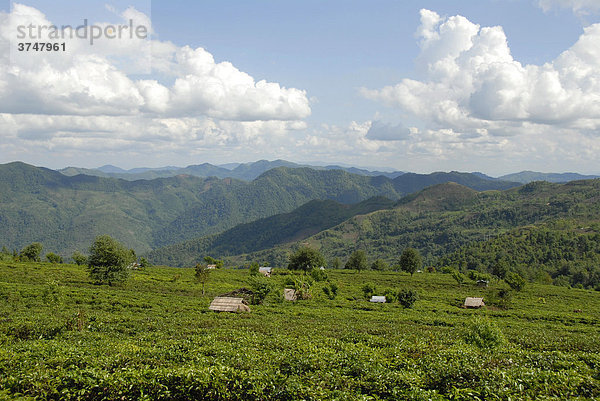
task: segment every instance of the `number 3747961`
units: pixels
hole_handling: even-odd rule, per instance
[[[17,45],[17,50],[23,52],[21,51],[29,52],[33,51],[38,52],[66,51],[66,42],[59,43],[43,42],[19,42]]]

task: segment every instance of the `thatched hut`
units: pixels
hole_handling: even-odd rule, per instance
[[[465,300],[463,307],[466,308],[480,308],[486,305],[483,301],[483,298],[471,297],[467,297]]]
[[[284,291],[284,297],[286,301],[295,301],[297,300],[297,296],[296,291],[295,289],[285,288]]]
[[[221,312],[249,312],[250,310],[249,306],[245,304],[243,298],[223,297],[217,297],[210,303],[209,309],[214,311]]]

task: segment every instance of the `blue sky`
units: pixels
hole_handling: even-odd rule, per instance
[[[109,163],[124,167],[240,162],[282,158],[290,161],[335,163],[423,172],[444,170],[481,171],[496,175],[522,170],[600,172],[597,154],[600,149],[600,50],[600,4],[595,0],[325,1],[133,1],[114,3],[103,1],[41,1],[17,2],[2,9],[3,45],[10,46],[11,57],[3,57],[0,75],[0,162],[19,160],[55,168],[71,165],[94,167]],[[79,25],[84,18],[95,24],[119,24],[130,19],[152,27],[153,37],[140,42],[106,41],[92,47],[74,40],[65,54],[16,54],[13,22],[17,15],[25,22]]]

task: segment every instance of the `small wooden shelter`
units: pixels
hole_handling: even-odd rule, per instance
[[[466,308],[480,308],[486,305],[483,301],[483,298],[471,297],[467,297],[465,300],[463,307]]]
[[[370,302],[377,303],[386,303],[386,299],[385,296],[377,296],[373,295],[370,300]]]
[[[266,267],[262,266],[264,267],[259,267],[259,273],[265,276],[266,277],[270,277],[272,272],[272,267]]]
[[[218,312],[249,312],[250,310],[249,306],[245,304],[243,298],[223,297],[217,297],[210,303],[209,309]]]
[[[297,300],[297,296],[296,291],[295,289],[285,288],[284,291],[284,297],[286,301],[295,301]]]

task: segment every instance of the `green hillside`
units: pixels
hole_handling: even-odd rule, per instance
[[[343,263],[355,249],[364,249],[371,261],[380,258],[392,265],[398,262],[399,254],[407,247],[413,247],[419,250],[428,265],[439,264],[439,258],[447,255],[470,243],[480,242],[520,227],[528,225],[554,222],[559,219],[569,219],[585,226],[600,220],[600,180],[570,182],[566,184],[532,183],[519,188],[502,191],[477,192],[453,183],[435,186],[401,199],[393,209],[377,211],[369,214],[356,216],[336,226],[294,244],[288,244],[267,250],[236,256],[231,260],[241,264],[254,260],[259,260],[276,266],[285,264],[289,254],[301,244],[309,245],[320,250],[330,261],[338,257]]]
[[[583,225],[573,220],[556,220],[546,223],[516,229],[489,240],[469,244],[444,257],[437,264],[441,266],[454,266],[464,271],[470,269],[502,276],[509,270],[514,270],[524,277],[538,281],[585,288],[596,288],[600,290],[600,223],[587,224]]]
[[[311,201],[289,213],[280,214],[237,226],[222,233],[167,246],[150,252],[146,256],[151,263],[173,266],[192,266],[205,255],[218,255],[222,257],[266,249],[274,246],[303,239],[340,223],[355,215],[368,213],[393,206],[395,202],[379,196],[350,206],[329,200],[325,201],[315,200]]]
[[[37,400],[263,400],[418,400],[565,399],[592,400],[600,397],[600,325],[600,299],[597,292],[531,283],[513,297],[509,309],[493,307],[491,295],[503,286],[493,281],[489,289],[479,289],[471,280],[459,286],[448,274],[428,273],[411,275],[389,272],[327,271],[329,282],[312,283],[311,299],[294,302],[281,301],[281,293],[291,275],[277,275],[259,282],[274,288],[261,305],[250,305],[250,313],[217,313],[207,310],[212,297],[240,288],[253,286],[247,270],[222,269],[211,272],[204,297],[194,280],[193,269],[156,268],[134,271],[126,283],[111,287],[91,284],[84,267],[69,265],[0,263],[0,399]],[[371,304],[364,297],[362,287],[369,282],[379,292],[411,288],[420,296],[412,308],[404,309],[398,302]],[[466,296],[482,296],[490,306],[479,311],[460,308]],[[321,289],[335,282],[339,288],[335,299],[329,299]]]
[[[186,175],[148,180],[129,181],[111,178],[81,175],[69,177],[52,170],[40,168],[17,162],[0,165],[0,222],[3,228],[0,232],[0,244],[11,249],[19,249],[34,241],[43,243],[46,251],[52,251],[67,257],[75,250],[85,251],[96,235],[109,234],[139,253],[149,251],[154,248],[224,231],[237,225],[281,213],[289,212],[311,200],[333,200],[343,203],[356,203],[374,196],[384,196],[391,199],[397,199],[415,186],[405,188],[403,183],[380,176],[375,177],[351,174],[340,170],[315,170],[307,168],[278,168],[269,170],[251,182],[246,182],[232,179],[202,178]],[[433,178],[423,175],[420,186],[427,186]],[[496,182],[498,186],[511,185],[504,182]],[[477,178],[474,183],[487,181]]]

